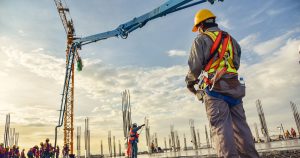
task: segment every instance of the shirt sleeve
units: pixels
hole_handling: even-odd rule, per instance
[[[194,85],[196,82],[204,66],[204,51],[205,43],[203,39],[201,39],[201,36],[198,36],[193,42],[190,53],[188,61],[189,69],[188,73],[185,80],[187,85]]]
[[[234,38],[232,41],[233,42],[234,52],[234,56],[233,63],[237,71],[239,69],[240,65],[241,51],[240,45],[238,43]]]

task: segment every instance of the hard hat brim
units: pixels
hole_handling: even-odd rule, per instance
[[[198,27],[194,26],[192,30],[192,32],[197,32],[198,31]]]

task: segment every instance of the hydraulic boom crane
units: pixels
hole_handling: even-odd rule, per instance
[[[135,30],[144,26],[148,22],[157,18],[162,17],[174,12],[206,2],[210,2],[212,5],[216,0],[170,0],[165,3],[151,11],[141,16],[135,18],[130,21],[120,25],[115,29],[110,31],[76,39],[74,39],[74,35],[69,37],[73,38],[72,39],[72,44],[68,39],[67,59],[66,72],[63,91],[61,103],[61,108],[59,120],[58,124],[55,130],[55,145],[56,147],[57,135],[57,128],[61,127],[64,121],[65,116],[68,103],[70,96],[73,96],[74,90],[74,75],[74,57],[77,61],[77,64],[81,65],[81,60],[78,55],[77,50],[80,49],[84,45],[113,37],[120,37],[124,39],[128,38],[128,34]],[[62,5],[57,5],[61,1],[56,0],[56,6],[60,6]],[[60,13],[62,22],[64,17]],[[74,34],[74,28],[72,27],[73,32]],[[71,145],[71,152],[73,149]],[[60,11],[59,7],[58,7],[58,11]],[[61,9],[67,9],[62,7]],[[68,20],[71,22],[72,24],[72,20]],[[222,1],[224,0],[217,0]],[[66,27],[65,28],[67,33]]]

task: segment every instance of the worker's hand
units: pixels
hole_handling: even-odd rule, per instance
[[[188,84],[187,87],[189,91],[196,95],[196,91],[197,92],[194,86],[194,84]]]
[[[143,126],[145,126],[145,124],[140,125]]]
[[[197,99],[203,103],[204,99],[203,101],[204,98],[203,98],[205,94],[204,90],[198,90],[197,89],[196,94]]]
[[[196,90],[194,86],[199,83],[199,81],[197,78],[195,81],[191,81],[187,82],[187,87],[191,93],[192,92],[195,96],[196,94]]]

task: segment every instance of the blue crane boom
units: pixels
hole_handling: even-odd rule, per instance
[[[169,1],[149,12],[141,16],[135,18],[130,21],[120,25],[115,29],[114,30],[101,33],[89,36],[75,40],[74,43],[76,43],[81,46],[87,44],[113,37],[119,37],[119,36],[124,39],[126,39],[129,33],[139,28],[142,28],[147,22],[152,20],[166,15],[186,8],[202,3],[209,1],[212,5],[213,4],[215,0],[169,0]],[[220,0],[218,1],[222,1],[224,0]]]
[[[64,87],[62,95],[61,104],[60,116],[58,124],[55,131],[55,145],[56,147],[57,135],[57,128],[62,126],[64,119],[64,115],[68,98],[70,94],[69,89],[71,82],[70,82],[73,71],[73,67],[74,59],[80,59],[77,50],[81,48],[81,46],[91,43],[106,39],[113,37],[120,37],[124,39],[128,38],[128,34],[135,30],[144,26],[148,22],[157,18],[162,17],[174,12],[190,7],[194,6],[201,3],[208,2],[212,4],[216,1],[224,1],[222,0],[169,0],[160,6],[149,12],[138,17],[134,18],[128,22],[120,25],[114,30],[101,33],[81,38],[75,38],[69,50],[67,58],[66,71],[64,83]],[[79,63],[81,66],[81,59]]]

